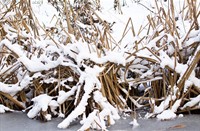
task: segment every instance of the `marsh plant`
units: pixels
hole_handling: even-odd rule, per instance
[[[5,1],[2,0],[0,4],[0,107],[1,113],[8,111],[22,111],[26,112],[29,118],[36,118],[46,121],[51,120],[52,117],[61,117],[66,118],[57,126],[60,128],[67,128],[72,121],[79,119],[82,126],[79,130],[88,130],[92,128],[106,130],[106,127],[115,123],[115,120],[119,119],[122,114],[130,112],[136,120],[136,110],[144,109],[148,109],[145,118],[156,117],[161,120],[172,119],[176,117],[178,113],[181,113],[200,109],[200,51],[199,6],[200,4],[198,0],[180,0],[181,8],[177,11],[175,3],[178,4],[172,0],[165,1],[161,0],[151,2],[151,6],[145,6],[145,1],[125,1],[115,0],[112,7],[113,15],[119,16],[119,19],[110,19],[103,13],[105,5],[101,3],[101,0],[66,0],[62,1],[46,0],[19,0]],[[134,30],[139,25],[133,25],[134,21],[130,18],[124,23],[119,20],[122,15],[131,13],[122,10],[135,5],[144,7],[149,13],[146,18],[146,24],[140,25],[139,30]],[[166,118],[166,114],[170,114]],[[119,31],[118,28],[123,29]]]

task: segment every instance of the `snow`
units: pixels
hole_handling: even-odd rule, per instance
[[[120,117],[116,109],[117,108],[115,108],[109,103],[108,102],[106,98],[104,97],[103,96],[99,91],[95,91],[94,94],[94,99],[98,104],[99,102],[99,106],[100,105],[102,109],[107,109],[105,110],[109,111],[109,114],[106,115],[109,115],[111,120],[112,120],[111,123],[112,124],[114,124],[114,119],[116,119],[116,120],[120,118]]]
[[[53,111],[54,115],[57,115],[56,109],[58,109],[56,108],[60,106],[59,105],[57,101],[55,100],[51,100],[49,104],[51,111],[52,113]]]
[[[158,106],[153,107],[155,108],[154,111],[155,114],[158,114],[162,112],[169,107],[169,103],[171,100],[175,100],[175,98],[173,98],[173,97],[169,95],[163,102],[160,102],[162,103]],[[176,107],[175,105],[174,109]]]
[[[139,124],[136,119],[133,119],[133,121],[129,123],[134,126],[133,127],[132,129],[133,129],[139,126]]]
[[[24,74],[22,74],[26,76],[24,76],[22,80],[15,84],[5,84],[1,82],[0,83],[0,91],[5,92],[3,93],[7,93],[13,96],[18,92],[26,88],[30,83],[30,81],[32,81],[34,79],[39,77],[40,75],[41,77],[41,73],[37,73],[35,74],[31,77],[27,76],[29,75],[25,75],[26,74],[26,73]]]
[[[57,111],[58,107],[66,102],[73,99],[75,108],[58,126],[58,128],[67,128],[71,122],[80,116],[84,116],[88,105],[88,101],[91,97],[94,101],[93,105],[98,104],[99,110],[94,108],[88,116],[81,120],[82,127],[78,131],[86,130],[91,127],[98,129],[106,130],[106,122],[109,121],[112,126],[120,117],[119,113],[121,109],[107,100],[101,91],[102,86],[99,77],[103,71],[107,68],[107,62],[119,66],[117,74],[118,83],[128,82],[130,89],[135,86],[139,85],[140,90],[144,90],[146,92],[151,90],[151,82],[163,79],[162,74],[165,70],[175,71],[178,75],[178,81],[172,85],[167,82],[170,92],[167,92],[167,96],[159,99],[163,100],[160,104],[156,106],[154,99],[151,104],[154,108],[153,112],[148,116],[155,116],[160,120],[167,120],[176,118],[176,113],[178,109],[185,109],[188,107],[200,107],[200,95],[196,96],[183,105],[181,105],[184,99],[181,98],[177,83],[184,79],[184,74],[190,69],[190,65],[195,59],[200,50],[200,46],[197,47],[195,52],[185,64],[175,56],[177,50],[185,55],[190,54],[187,49],[184,54],[184,50],[196,43],[200,41],[200,30],[192,30],[188,33],[191,28],[192,20],[186,20],[181,13],[184,4],[184,0],[180,0],[174,1],[175,9],[174,15],[177,19],[175,25],[177,28],[177,34],[173,35],[162,31],[163,28],[169,28],[167,23],[161,23],[149,30],[147,25],[149,22],[146,17],[152,17],[152,21],[156,20],[158,16],[158,12],[155,1],[145,0],[138,1],[128,0],[120,1],[122,6],[118,9],[114,11],[113,4],[114,0],[100,0],[101,7],[99,11],[92,7],[91,17],[95,18],[100,17],[102,22],[92,25],[87,25],[78,21],[72,24],[73,28],[77,28],[81,35],[79,40],[76,39],[77,32],[71,34],[67,31],[66,16],[61,14],[46,0],[35,0],[30,2],[34,13],[33,19],[37,24],[38,36],[32,36],[36,32],[27,24],[28,33],[23,29],[19,33],[18,28],[11,27],[8,21],[13,20],[18,13],[13,10],[9,12],[4,16],[0,13],[0,28],[6,32],[5,36],[0,37],[0,91],[15,97],[17,93],[33,86],[33,81],[39,78],[41,84],[53,84],[58,83],[55,87],[56,91],[60,85],[65,88],[61,90],[55,96],[51,96],[44,93],[34,97],[32,100],[34,103],[27,114],[29,118],[34,118],[42,112],[46,112],[49,107],[53,114],[63,118],[66,116],[61,111]],[[190,87],[194,86],[200,89],[200,80],[196,75],[194,69],[185,81],[183,93],[186,93]],[[57,78],[55,68],[60,66],[69,67],[74,73],[76,77],[72,76],[65,78]],[[12,74],[16,74],[17,79],[17,83],[10,83],[2,77]],[[167,11],[169,9],[168,5],[171,1],[166,2],[159,0],[157,2],[159,8]],[[99,30],[98,37],[90,43],[82,36],[91,37],[95,30]],[[6,3],[9,8],[9,0],[0,0],[5,4],[0,6],[0,11],[2,12],[6,11]],[[127,69],[139,76],[139,81],[134,78],[127,78],[128,74]],[[48,36],[44,30],[54,28],[59,32]],[[137,99],[135,101],[131,96],[130,99],[137,108],[141,108],[142,106]],[[17,43],[18,36],[28,38],[22,44]],[[0,104],[0,113],[12,110]],[[13,56],[14,62],[10,64],[7,59],[11,53]],[[135,118],[131,123],[135,129],[139,124]],[[54,71],[52,75],[46,76],[42,74],[46,71]],[[101,43],[106,48],[97,49],[96,44]],[[44,114],[47,121],[51,120],[51,114]],[[68,82],[78,82],[72,86],[64,84]],[[140,83],[148,83],[147,89]],[[129,94],[125,88],[121,90],[126,94]],[[71,6],[74,6],[74,0],[70,0]],[[88,34],[80,30],[88,29]],[[125,104],[123,96],[119,96]],[[25,14],[22,18],[26,19],[28,18]],[[70,43],[65,42],[70,37]],[[174,102],[171,108],[170,102]],[[4,50],[6,50],[6,55],[3,54]],[[158,36],[155,33],[161,32]],[[111,30],[106,31],[107,27]],[[102,24],[108,24],[106,27]],[[141,40],[140,44],[136,43]],[[23,49],[28,46],[27,50]]]
[[[5,113],[7,111],[11,112],[14,111],[9,108],[4,106],[5,105],[0,104],[0,114],[3,113]]]
[[[50,121],[52,116],[50,114],[46,114],[45,117],[47,121]]]
[[[48,106],[50,103],[52,99],[52,97],[47,95],[48,94],[42,94],[38,96],[33,98],[32,100],[34,103],[33,107],[32,108],[28,113],[27,115],[29,118],[33,118],[37,116],[40,111],[47,111],[48,107]],[[50,119],[50,117],[48,114],[47,118]],[[52,102],[51,105],[53,104]]]
[[[197,97],[189,99],[191,100],[185,104],[182,108],[183,109],[187,108],[188,107],[192,107],[198,104],[199,102],[200,104],[200,95],[197,96]]]
[[[59,113],[58,117],[63,118],[65,118],[65,115],[63,113]]]
[[[88,104],[87,100],[91,97],[90,93],[96,88],[99,89],[98,88],[99,82],[97,78],[96,77],[92,72],[87,74],[84,72],[83,71],[80,77],[80,81],[84,82],[85,80],[84,91],[85,91],[84,95],[83,95],[81,100],[77,107],[69,114],[65,120],[63,120],[59,125],[58,123],[58,128],[67,128],[70,124],[73,121],[80,115],[84,113],[86,109],[86,107]],[[96,85],[96,87],[94,86]]]
[[[185,116],[183,114],[179,114],[178,117],[181,118]]]
[[[182,101],[182,99],[179,99],[178,101],[177,99],[173,105],[171,110],[174,112],[177,112],[178,107],[179,108]]]
[[[171,109],[164,110],[164,111],[156,116],[158,120],[168,120],[175,119],[177,116],[175,113],[180,106],[182,99],[178,99],[180,100],[176,100]]]
[[[81,51],[78,56],[77,59],[78,63],[82,63],[80,62],[83,61],[85,59],[87,60],[88,59],[98,64],[105,64],[107,62],[111,62],[119,64],[125,65],[125,58],[123,57],[123,53],[111,51],[106,52],[105,56],[103,56],[100,58],[98,57],[96,52],[92,53],[89,53],[88,51],[88,53],[84,51]]]
[[[37,19],[41,25],[45,25],[45,27],[53,27],[56,25],[57,19],[55,19],[60,17],[58,17],[58,13],[56,9],[55,8],[51,8],[53,7],[46,1],[48,0],[43,0],[39,1],[39,0],[37,1],[41,3],[39,3],[32,1],[31,4],[32,2],[32,7],[33,11],[36,15]]]
[[[14,95],[15,94],[19,91],[22,89],[18,86],[14,84],[10,84],[10,85],[2,83],[1,81],[0,84],[0,91]]]
[[[107,131],[105,124],[102,124],[102,119],[100,119],[97,117],[98,111],[99,110],[95,110],[91,113],[90,114],[85,120],[81,121],[82,124],[83,122],[83,126],[79,129],[77,130],[80,131],[84,131],[90,128],[91,127],[94,129],[100,129],[100,127],[98,127],[98,125],[101,126],[101,129]]]
[[[60,105],[61,104],[65,102],[70,96],[74,95],[75,91],[77,90],[77,86],[76,86],[72,87],[72,89],[70,91],[66,92],[61,90],[60,92],[59,90],[59,95],[57,101]]]
[[[176,114],[171,110],[169,109],[164,111],[160,114],[158,116],[157,114],[157,119],[160,120],[168,120],[175,119],[176,118]]]

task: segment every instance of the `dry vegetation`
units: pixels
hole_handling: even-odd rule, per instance
[[[112,37],[112,24],[100,18],[94,11],[101,9],[100,0],[76,0],[74,5],[68,1],[62,2],[58,4],[58,1],[48,0],[56,9],[64,19],[62,20],[58,19],[56,27],[48,28],[39,24],[31,8],[29,0],[21,0],[18,3],[13,0],[9,7],[3,7],[8,10],[1,11],[0,18],[0,99],[0,103],[7,107],[16,110],[30,110],[32,104],[31,99],[41,94],[47,94],[54,97],[56,101],[60,91],[68,92],[75,87],[79,87],[71,96],[62,103],[61,102],[53,115],[59,115],[56,113],[62,113],[67,117],[78,107],[86,93],[85,89],[87,84],[87,80],[83,81],[80,75],[87,68],[100,67],[104,67],[104,69],[97,78],[101,85],[100,89],[95,88],[97,82],[93,84],[94,88],[90,93],[91,98],[88,98],[85,113],[87,117],[95,109],[102,111],[104,107],[93,98],[97,89],[103,95],[112,106],[122,111],[129,108],[133,110],[145,107],[149,107],[150,117],[162,113],[154,110],[163,102],[168,103],[162,110],[172,109],[176,102],[179,104],[175,112],[180,113],[200,109],[199,102],[192,105],[185,105],[194,98],[199,97],[200,91],[199,83],[200,79],[200,69],[199,24],[198,19],[200,14],[199,9],[199,4],[194,0],[186,0],[181,12],[180,13],[183,23],[186,21],[191,23],[189,29],[184,36],[180,36],[180,31],[176,22],[179,20],[175,16],[173,0],[169,0],[170,5],[167,11],[157,3],[156,7],[156,11],[147,17],[149,24],[141,26],[139,33],[134,31],[134,26],[131,19],[129,19],[119,42]],[[124,55],[126,61],[125,65],[109,61],[102,63],[97,63],[90,59],[85,59],[79,62],[76,58],[80,52],[72,49],[73,42],[81,41],[88,44],[88,49],[90,53],[96,53],[99,58],[103,57],[107,51],[111,51],[119,47],[128,31],[132,31],[133,37],[139,36],[144,30],[147,34],[135,42],[129,52]],[[20,58],[22,54],[25,56],[30,60],[35,57],[39,59],[46,55],[52,62],[56,62],[60,58],[62,53],[54,52],[50,52],[41,48],[37,48],[37,42],[41,40],[49,40],[51,44],[60,49],[66,46],[70,50],[71,54],[62,56],[69,64],[58,64],[53,67],[48,67],[48,62],[43,62],[45,69],[30,69]],[[40,118],[44,119],[47,113],[51,114],[52,110],[40,111]],[[115,9],[122,13],[120,2],[116,0],[114,6]],[[81,23],[90,27],[88,28],[83,28],[76,23]],[[139,89],[139,87],[146,88],[142,93]],[[16,49],[17,48],[23,51],[21,55]],[[104,28],[99,31],[98,25]],[[40,33],[41,30],[45,32],[42,36]],[[169,60],[170,64],[162,61]],[[24,79],[28,79],[29,83],[27,84]],[[10,88],[15,88],[13,93]],[[148,52],[146,56],[142,54]],[[108,115],[108,125],[110,124]],[[64,27],[65,23],[68,27]],[[127,29],[131,26],[131,30]],[[56,35],[59,39],[59,44]],[[80,117],[85,115],[80,114]],[[139,69],[137,65],[140,65]]]

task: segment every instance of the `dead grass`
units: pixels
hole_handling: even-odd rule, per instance
[[[146,106],[150,107],[152,112],[154,107],[151,100],[156,100],[156,105],[159,105],[168,96],[175,93],[176,99],[170,101],[169,109],[180,97],[182,100],[180,107],[184,105],[191,98],[198,96],[200,92],[200,88],[193,84],[188,87],[188,90],[184,91],[185,84],[189,77],[194,73],[196,78],[200,79],[200,52],[196,50],[199,45],[199,41],[193,43],[188,46],[184,43],[190,39],[189,36],[192,31],[199,30],[199,25],[198,20],[200,13],[197,8],[197,0],[186,0],[183,8],[180,13],[183,19],[192,22],[190,28],[183,39],[182,43],[180,43],[180,34],[176,24],[175,7],[172,0],[169,1],[169,9],[165,10],[156,3],[157,16],[147,16],[149,23],[141,27],[140,31],[136,33],[131,19],[128,20],[121,37],[120,41],[116,42],[111,33],[112,23],[103,20],[93,11],[100,8],[100,2],[96,0],[92,3],[84,1],[78,2],[76,7],[72,7],[68,0],[62,5],[55,4],[56,1],[50,1],[54,6],[66,20],[67,26],[67,30],[61,21],[58,25],[67,37],[62,44],[65,45],[72,43],[72,36],[75,36],[75,39],[88,43],[88,48],[92,51],[96,51],[99,57],[105,54],[105,50],[112,50],[118,47],[123,41],[128,32],[131,32],[134,38],[147,28],[147,37],[143,37],[134,43],[133,48],[134,52],[127,52],[128,56],[126,60],[132,59],[124,66],[109,62],[103,65],[100,65],[92,61],[88,61],[88,65],[97,65],[105,68],[98,78],[102,85],[101,92],[112,105],[120,109],[124,109],[128,107],[134,110],[133,106],[139,108]],[[47,29],[38,23],[32,11],[30,4],[28,0],[21,0],[18,4],[13,0],[11,6],[5,11],[1,13],[0,24],[0,41],[6,39],[14,44],[18,44],[26,53],[30,58],[32,54],[37,53],[39,58],[43,54],[41,49],[30,49],[35,41],[21,35],[21,31],[24,30],[33,35],[35,39],[40,39],[39,28],[46,32],[45,39],[50,39],[59,48],[59,44],[54,39],[51,35],[58,33]],[[34,79],[22,90],[13,96],[7,93],[0,91],[0,102],[4,105],[13,109],[21,110],[30,106],[32,98],[41,94],[46,93],[51,96],[58,96],[61,90],[68,92],[70,88],[77,85],[80,76],[71,66],[57,66],[55,68],[41,72],[42,76]],[[15,84],[20,81],[17,75],[19,72],[24,75],[32,76],[39,72],[30,72],[22,63],[18,62],[19,56],[5,45],[0,49],[0,66],[2,70],[5,65],[10,68],[0,73],[0,82],[6,84]],[[79,98],[74,106],[75,95],[61,105],[58,110],[66,115],[70,114],[81,100],[84,93],[83,86],[79,94]],[[170,45],[175,51],[167,56],[173,58],[175,67],[169,67],[167,64],[164,68],[160,65],[162,58],[159,51],[167,52]],[[87,110],[88,114],[95,108],[102,109],[91,99],[88,100]],[[4,29],[4,25],[12,27],[11,31],[18,36],[12,39],[7,37],[8,32]],[[156,48],[150,48],[148,47],[140,48],[142,43],[148,43],[156,39]],[[179,65],[188,64],[187,70],[182,74],[175,69]],[[144,57],[137,54],[146,49],[155,58],[149,57]],[[66,85],[70,87],[68,89],[60,83],[70,77],[74,78],[73,81],[66,81]],[[90,26],[90,30],[81,28],[77,23],[80,22]],[[191,107],[188,109],[178,109],[178,112],[186,112],[190,110],[200,109],[196,107]],[[115,1],[114,8],[118,9],[121,14],[122,12],[119,3],[119,1]],[[141,68],[142,72],[138,74],[139,69],[133,67],[138,64],[143,66]],[[149,70],[153,70],[151,74],[141,78],[141,76]],[[139,86],[144,86],[146,89],[142,94],[138,89]],[[166,42],[170,39],[167,35],[161,35],[164,33],[169,35],[174,39],[170,43]],[[11,11],[17,13],[13,16],[5,17]],[[76,64],[76,60],[68,55],[68,59]],[[95,24],[101,25],[104,30],[99,30]],[[44,81],[49,79],[55,80],[48,83]],[[159,25],[163,29],[156,30]],[[174,87],[178,88],[177,92],[174,91]],[[26,94],[32,93],[31,97]],[[73,51],[75,55],[78,52]],[[131,30],[127,29],[131,26]],[[153,29],[156,32],[152,33]],[[180,45],[184,48],[179,48]],[[57,57],[55,53],[55,58]],[[122,75],[124,79],[122,80]]]

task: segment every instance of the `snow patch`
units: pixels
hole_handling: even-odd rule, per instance
[[[132,127],[133,129],[139,126],[139,124],[136,119],[132,119],[134,120],[128,124],[130,124],[134,126]]]
[[[32,108],[28,113],[27,115],[29,118],[33,118],[37,116],[40,111],[47,111],[49,103],[51,102],[52,98],[53,97],[46,95],[48,94],[44,94],[40,95],[32,99],[32,100],[34,103],[33,107]],[[49,119],[49,116],[48,117]]]
[[[5,105],[0,104],[0,114],[3,113],[5,113],[7,111],[12,111],[10,112],[14,111],[9,108],[4,106]]]
[[[170,110],[166,110],[161,113],[162,114],[157,115],[157,119],[160,120],[171,120],[176,118],[176,115],[173,111],[169,109]]]

